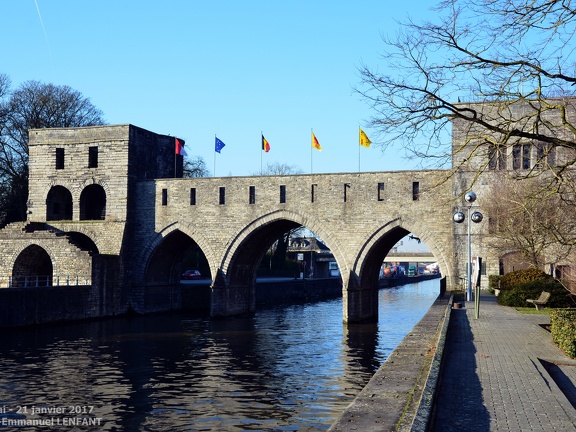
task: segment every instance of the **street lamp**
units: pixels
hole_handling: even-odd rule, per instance
[[[466,193],[464,198],[466,202],[470,204],[467,208],[468,217],[467,236],[468,261],[467,264],[467,280],[466,301],[472,301],[471,269],[471,222],[478,223],[482,221],[483,215],[478,210],[471,213],[472,209],[472,203],[474,203],[477,198],[474,192],[471,191]],[[462,211],[458,211],[454,213],[453,218],[454,222],[458,223],[462,223],[466,218]],[[476,298],[476,302],[478,302],[479,298]]]

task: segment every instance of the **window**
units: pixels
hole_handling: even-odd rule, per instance
[[[226,200],[226,194],[225,187],[220,187],[219,190],[219,203],[220,205],[224,205]]]
[[[383,201],[384,199],[384,184],[383,182],[379,182],[378,185],[378,190],[377,188],[378,194],[378,201]]]
[[[527,170],[531,168],[531,144],[517,144],[513,146],[512,153],[513,161],[512,165],[512,169],[517,170],[524,169],[522,170]]]
[[[512,169],[515,170],[519,170],[521,166],[521,145],[518,144],[513,146],[512,153]]]
[[[351,185],[349,183],[345,183],[344,186],[344,197],[343,195],[344,202],[347,202],[349,197],[348,190],[350,189]]]
[[[507,168],[507,157],[506,148],[498,150],[498,169],[501,170],[506,170]]]
[[[249,189],[249,204],[255,204],[256,199],[255,192],[255,186],[250,186]]]
[[[501,146],[491,145],[488,152],[488,169],[493,170],[505,170],[507,161],[506,156],[506,148]]]
[[[190,188],[190,205],[196,205],[196,188]]]
[[[522,169],[527,170],[531,168],[531,145],[529,144],[524,144],[522,147]]]
[[[56,169],[64,169],[64,158],[65,154],[64,152],[64,148],[56,148]]]
[[[168,193],[167,189],[162,189],[162,206],[166,206],[168,201]]]
[[[412,197],[413,201],[419,200],[420,190],[420,186],[419,182],[413,182],[412,189]]]
[[[543,165],[542,164],[543,161],[545,157],[545,153],[544,144],[542,143],[537,143],[536,146],[536,156],[535,167],[539,169],[541,169]]]
[[[318,185],[316,184],[312,184],[311,187],[311,202],[313,203],[315,202],[316,194],[316,190]]]
[[[89,146],[88,161],[88,167],[91,168],[97,168],[98,166],[98,147],[96,146],[91,146],[90,148]]]
[[[286,186],[284,185],[280,185],[280,203],[286,203]]]
[[[489,149],[488,154],[488,169],[493,170],[495,170],[497,166],[498,156],[498,154],[496,146],[491,145]]]

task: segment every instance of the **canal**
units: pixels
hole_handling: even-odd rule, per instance
[[[405,286],[379,290],[379,324],[346,326],[342,322],[342,300],[270,308],[257,311],[255,318],[213,321],[201,316],[178,314],[113,319],[16,330],[2,330],[0,352],[0,430],[46,431],[51,430],[165,431],[325,431],[359,392],[382,363],[431,306],[439,291],[439,278]]]

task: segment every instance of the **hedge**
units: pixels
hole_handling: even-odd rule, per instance
[[[551,324],[551,332],[553,341],[571,358],[576,358],[576,310],[559,309],[554,311],[550,314]]]
[[[524,283],[507,290],[502,290],[497,298],[498,304],[506,306],[519,307],[527,307],[531,304],[525,301],[528,299],[537,299],[543,290],[551,293],[551,297],[546,305],[547,307],[558,308],[572,307],[576,306],[572,297],[568,291],[559,282],[552,278],[547,278]]]
[[[501,277],[500,284],[500,290],[506,290],[511,289],[517,286],[525,283],[543,279],[554,279],[541,270],[534,268],[530,268],[515,271],[507,273]]]

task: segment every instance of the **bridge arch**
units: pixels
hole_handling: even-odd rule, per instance
[[[265,237],[264,231],[272,236],[271,245],[279,232],[285,232],[293,228],[300,226],[306,227],[319,236],[322,240],[330,249],[339,265],[341,271],[346,272],[349,266],[342,252],[338,242],[334,237],[330,231],[307,216],[294,212],[286,210],[278,210],[258,217],[236,234],[226,249],[221,263],[220,268],[227,276],[228,281],[232,281],[232,276],[229,274],[239,250],[244,251],[241,247],[245,243],[247,239],[259,232],[261,236]],[[263,254],[267,251],[264,247]]]
[[[396,217],[375,230],[367,239],[360,249],[351,268],[349,280],[347,287],[347,294],[343,298],[344,317],[345,321],[377,321],[378,310],[379,271],[385,257],[396,243],[410,233],[414,233],[426,244],[440,264],[442,271],[450,268],[445,256],[440,253],[441,249],[438,248],[439,242],[420,224],[412,221],[404,220],[400,217]]]
[[[353,266],[353,274],[358,275],[357,281],[362,286],[370,286],[374,284],[373,280],[376,266],[380,266],[385,256],[396,243],[406,235],[410,233],[416,234],[417,236],[430,250],[439,264],[441,273],[450,281],[454,278],[451,270],[452,266],[450,260],[443,252],[442,242],[426,227],[419,223],[411,221],[404,221],[398,217],[385,224],[378,229],[370,236],[362,247]]]
[[[186,248],[192,243],[196,244],[202,252],[208,263],[210,269],[211,275],[214,275],[217,267],[217,263],[216,256],[209,242],[201,232],[189,224],[178,222],[169,225],[151,238],[145,245],[141,252],[139,262],[143,263],[142,266],[138,266],[139,271],[134,276],[135,280],[143,283],[144,281],[156,283],[178,283],[180,274],[178,266],[180,262],[177,256],[183,247]]]
[[[255,310],[255,288],[257,269],[266,252],[280,234],[301,226],[306,227],[319,236],[331,250],[341,269],[348,269],[349,265],[339,245],[332,233],[316,222],[303,214],[283,209],[271,212],[256,218],[235,235],[225,250],[213,283],[211,315],[215,317],[243,314],[252,314]],[[341,272],[342,278],[347,280],[346,275]]]

